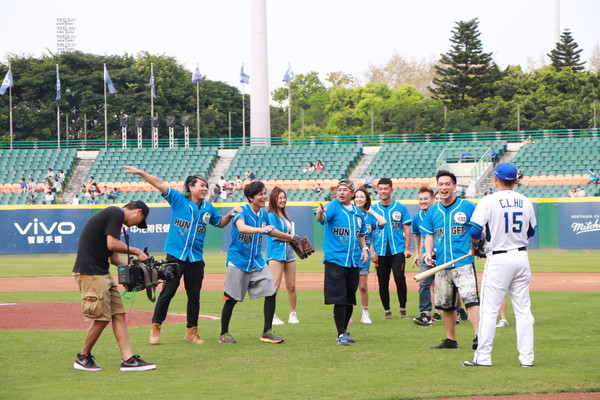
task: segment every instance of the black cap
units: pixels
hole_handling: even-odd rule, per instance
[[[134,200],[125,205],[124,207],[138,209],[142,210],[142,214],[144,215],[144,219],[136,226],[141,229],[146,229],[147,227],[146,219],[147,219],[149,212],[149,208],[143,201],[139,200]]]

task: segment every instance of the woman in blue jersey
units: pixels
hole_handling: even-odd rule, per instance
[[[267,236],[267,260],[273,277],[276,290],[278,291],[281,283],[282,278],[285,274],[285,282],[288,293],[288,297],[290,309],[288,323],[295,324],[299,323],[296,312],[296,304],[297,298],[295,285],[296,277],[296,256],[288,241],[283,241],[271,236]],[[268,209],[269,225],[282,232],[290,234],[294,234],[293,229],[293,225],[286,210],[287,197],[285,191],[276,186],[270,193]],[[273,316],[273,325],[280,325],[284,322],[275,315]]]
[[[166,258],[168,262],[178,263],[179,268],[175,279],[163,283],[162,289],[156,304],[152,321],[153,322],[150,337],[150,344],[160,344],[160,333],[162,324],[166,318],[170,303],[176,292],[183,276],[187,297],[187,329],[184,339],[192,344],[202,344],[203,340],[198,335],[198,318],[200,307],[200,293],[204,276],[203,247],[208,224],[221,228],[227,225],[239,208],[232,209],[229,213],[222,217],[211,203],[205,200],[209,189],[207,179],[202,175],[196,175],[188,176],[184,183],[182,192],[177,191],[155,176],[131,166],[124,166],[128,173],[139,175],[143,179],[159,190],[171,207],[172,211],[170,226],[165,245]]]
[[[369,249],[369,253],[373,240],[373,229],[378,227],[376,225],[383,226],[388,223],[385,218],[372,210],[371,205],[371,197],[369,193],[364,187],[361,187],[355,192],[354,203],[363,213],[363,221],[367,228],[366,245]],[[361,266],[359,275],[359,284],[358,288],[360,292],[361,296],[362,313],[361,320],[362,323],[368,324],[372,324],[368,309],[368,275],[370,271],[370,265],[368,260],[366,265]]]

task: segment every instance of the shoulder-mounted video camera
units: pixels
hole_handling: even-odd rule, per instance
[[[118,282],[124,287],[126,292],[138,291],[142,291],[146,289],[149,300],[153,302],[156,300],[155,294],[156,288],[160,281],[168,281],[175,278],[178,273],[179,264],[175,263],[169,263],[165,260],[156,260],[151,256],[144,264],[138,260],[132,260],[130,264],[118,265]]]

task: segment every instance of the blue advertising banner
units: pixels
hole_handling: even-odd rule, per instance
[[[595,249],[600,248],[600,202],[562,202],[558,204],[559,242],[559,247],[566,249]]]

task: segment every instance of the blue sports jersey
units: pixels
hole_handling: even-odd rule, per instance
[[[424,259],[425,257],[426,252],[425,245],[425,241],[426,233],[421,232],[420,228],[422,224],[424,217],[425,219],[426,213],[422,210],[421,209],[418,213],[413,216],[412,223],[412,227],[411,229],[413,234],[421,234],[421,239],[422,253],[421,258]]]
[[[377,227],[378,223],[375,217],[367,212],[363,212],[362,215],[364,223],[366,227],[367,232],[365,237],[366,245],[369,249],[372,242],[373,236],[373,232]],[[366,264],[362,264],[362,260],[360,260],[361,252],[358,253],[358,259],[356,260],[358,264],[361,268],[368,268],[370,265],[370,248],[369,250],[369,255],[368,260]]]
[[[405,205],[397,201],[393,201],[389,206],[383,206],[380,201],[372,207],[375,212],[383,216],[386,220],[387,224],[383,226],[378,226],[374,233],[374,247],[375,251],[378,256],[387,256],[387,247],[389,247],[391,256],[405,251],[405,246],[404,225],[411,224],[411,217]]]
[[[269,219],[266,211],[261,208],[257,214],[252,209],[249,203],[241,207],[242,213],[236,213],[232,221],[231,242],[227,254],[227,264],[232,264],[243,271],[250,272],[254,270],[262,270],[265,264],[264,260],[261,253],[261,248],[264,234],[260,233],[252,234],[248,234],[240,233],[236,225],[237,219],[242,219],[247,226],[259,228],[269,225]]]
[[[208,201],[202,201],[200,205],[196,204],[174,189],[169,187],[167,193],[162,195],[171,206],[172,212],[169,230],[164,248],[167,253],[182,261],[196,262],[203,260],[203,249],[206,232],[206,225],[209,223],[214,226],[218,226],[222,218],[219,214],[214,206]]]
[[[430,207],[421,225],[421,234],[434,235],[434,246],[436,250],[436,256],[437,264],[440,265],[467,254],[470,250],[471,246],[469,231],[469,222],[475,208],[475,204],[469,201],[457,198],[453,204],[448,207],[443,206],[442,201]],[[475,261],[473,257],[468,257],[449,267],[451,268],[471,264]]]
[[[288,242],[277,239],[271,236],[267,236],[267,242],[266,259],[268,260],[272,259],[280,261],[285,261],[286,259],[287,248],[290,244]],[[268,215],[269,221],[269,225],[273,225],[275,229],[285,233],[289,233],[290,228],[288,224],[285,219],[278,216],[274,212],[269,212]]]
[[[337,200],[334,200],[326,205],[327,210],[324,214],[324,221],[321,223],[325,226],[324,245],[324,261],[330,262],[345,267],[361,267],[360,261],[360,254],[361,252],[359,236],[367,236],[367,228],[364,222],[362,212],[359,208],[352,204],[348,209]]]

